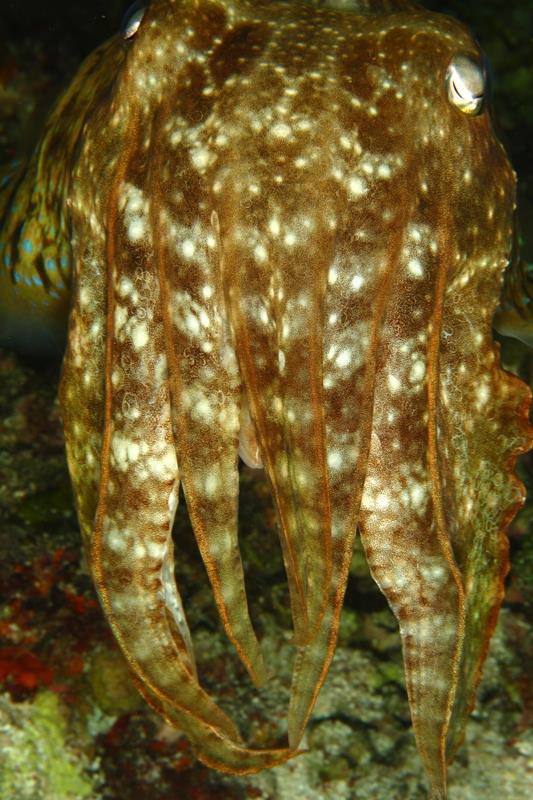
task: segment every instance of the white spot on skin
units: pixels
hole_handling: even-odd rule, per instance
[[[420,570],[424,576],[430,581],[438,583],[442,582],[447,576],[447,572],[444,566],[436,564],[426,567],[421,566]]]
[[[112,453],[118,467],[123,471],[127,470],[129,465],[138,459],[140,452],[140,444],[122,437],[120,434],[114,434],[112,441]]]
[[[274,137],[281,139],[288,139],[291,135],[292,131],[289,125],[280,121],[271,127],[270,132]]]
[[[260,263],[265,263],[268,258],[268,254],[266,249],[263,245],[259,244],[254,248],[254,256],[256,261]]]
[[[95,338],[99,336],[101,329],[101,323],[97,320],[91,325],[90,330],[90,337]]]
[[[272,407],[275,413],[280,415],[283,409],[283,405],[282,400],[278,396],[274,396],[272,399]]]
[[[328,274],[328,282],[330,285],[334,285],[337,281],[338,277],[338,273],[336,268],[334,267],[330,267]]]
[[[120,206],[124,208],[124,201],[127,214],[134,214],[142,210],[144,203],[144,199],[143,192],[132,184],[126,184],[124,187],[124,195],[121,197]]]
[[[128,226],[128,236],[131,241],[136,242],[140,240],[144,237],[146,228],[145,227],[145,223],[143,219],[139,217],[134,217],[131,221]]]
[[[285,236],[284,239],[284,243],[289,247],[293,247],[296,243],[297,239],[296,235],[292,232],[288,232]]]
[[[313,127],[312,121],[309,120],[304,118],[305,119],[300,119],[296,124],[297,129],[301,131],[308,131],[312,129]]]
[[[200,332],[200,324],[196,316],[192,314],[188,314],[185,320],[185,324],[186,328],[191,334],[196,335]]]
[[[193,257],[195,252],[195,244],[192,240],[188,239],[182,243],[181,248],[182,253],[184,257],[189,259]]]
[[[146,543],[146,547],[149,557],[156,559],[160,559],[164,557],[166,553],[167,549],[167,545],[158,543],[156,542],[150,541]]]
[[[420,260],[416,258],[409,259],[407,266],[408,272],[415,277],[423,277],[424,271]]]
[[[328,453],[327,459],[328,467],[331,469],[339,469],[342,465],[342,461],[343,461],[341,452],[337,451],[332,451]]]
[[[338,355],[335,360],[336,366],[340,368],[344,368],[350,364],[352,358],[352,354],[350,350],[344,348]]]
[[[368,190],[366,182],[362,178],[355,176],[349,179],[348,186],[349,190],[351,194],[355,197],[360,197],[366,194]]]
[[[413,383],[418,383],[423,380],[426,370],[425,363],[421,360],[417,360],[413,365],[410,372],[410,381]]]
[[[133,327],[131,335],[133,346],[138,350],[143,348],[147,343],[149,339],[148,328],[146,322],[140,322]]]
[[[390,503],[390,499],[388,495],[383,492],[377,495],[375,499],[375,507],[377,510],[384,511],[389,507]]]
[[[206,398],[201,398],[194,407],[194,413],[198,416],[207,421],[213,416],[213,411],[209,402]]]
[[[174,478],[177,471],[177,463],[174,451],[170,449],[160,457],[152,457],[147,460],[146,464],[152,474],[158,478],[164,480],[171,477]]]
[[[394,393],[398,392],[401,388],[401,382],[395,374],[389,372],[388,379],[388,385],[390,390]]]
[[[115,305],[115,331],[117,334],[126,322],[128,318],[128,312],[126,306]]]
[[[350,283],[350,285],[353,291],[357,291],[362,287],[364,283],[364,278],[360,275],[354,275]]]
[[[412,504],[415,508],[419,508],[424,505],[427,498],[427,491],[425,486],[417,483],[413,483],[410,487],[410,496]]]
[[[205,168],[208,164],[210,155],[208,150],[203,148],[198,150],[193,151],[191,158],[195,167],[200,170]]]
[[[117,530],[113,530],[107,534],[107,543],[110,549],[117,553],[124,553],[128,546],[128,539]]]
[[[270,221],[268,226],[271,234],[276,237],[279,236],[280,232],[280,224],[277,218],[273,217]]]
[[[123,377],[123,371],[120,369],[114,369],[111,376],[112,385],[116,390],[121,386]]]
[[[476,395],[479,405],[485,405],[489,399],[490,395],[488,384],[484,383],[477,388]]]

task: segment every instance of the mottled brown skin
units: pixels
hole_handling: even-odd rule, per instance
[[[75,280],[61,393],[68,457],[83,534],[103,608],[148,702],[189,735],[201,760],[218,769],[241,774],[278,764],[295,754],[333,655],[355,533],[359,529],[372,573],[399,619],[414,731],[435,799],[446,796],[446,763],[460,743],[501,600],[507,565],[506,526],[522,501],[522,489],[512,471],[517,456],[532,444],[526,418],[531,396],[523,383],[502,371],[490,327],[512,241],[516,180],[485,109],[472,116],[451,103],[446,86],[447,69],[458,55],[480,63],[478,47],[460,23],[399,0],[353,3],[350,11],[266,2],[155,0],[131,41],[111,40],[98,53],[107,82],[86,114],[66,194],[75,263]],[[234,725],[198,683],[190,637],[173,575],[172,527],[180,482],[225,629],[252,678],[261,685],[267,674],[248,611],[237,538],[238,452],[255,466],[265,465],[276,505],[292,605],[296,651],[289,715],[289,747],[255,752],[243,744]]]

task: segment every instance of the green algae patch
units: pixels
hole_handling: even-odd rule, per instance
[[[105,714],[119,716],[133,711],[139,708],[143,702],[134,684],[125,659],[120,652],[101,648],[95,651],[91,657],[88,677],[94,699],[98,706]]]
[[[404,680],[403,665],[392,661],[384,661],[386,662],[379,663],[370,677],[370,682],[373,689],[379,690],[384,686],[391,683],[397,684],[399,686],[403,686],[405,682]]]
[[[2,754],[0,765],[0,797],[21,800],[80,800],[97,797],[89,777],[84,772],[82,759],[67,743],[67,725],[61,710],[59,698],[53,692],[45,691],[36,695],[33,703],[13,703],[5,696],[0,698],[0,750]]]

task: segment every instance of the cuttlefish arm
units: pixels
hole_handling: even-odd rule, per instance
[[[143,148],[144,132],[127,116],[128,143],[124,149],[119,109],[114,119],[117,132],[108,142],[107,159],[97,158],[94,134],[110,127],[107,107],[105,121],[93,114],[85,129],[80,164],[74,174],[71,207],[76,274],[61,389],[68,460],[95,581],[106,615],[146,698],[167,720],[187,732],[201,759],[210,766],[237,773],[252,771],[282,762],[293,753],[288,750],[253,751],[243,745],[234,724],[200,686],[197,679],[188,628],[169,564],[172,553],[171,531],[177,504],[178,482],[183,479],[191,507],[201,490],[208,497],[211,486],[188,484],[191,467],[184,455],[178,471],[169,382],[167,330],[169,305],[162,282],[159,243],[154,239],[138,241],[134,232],[143,218],[147,226],[158,225],[156,202],[149,209],[133,190],[142,164],[137,147]],[[224,481],[225,503],[212,508],[212,522],[220,524],[210,541],[198,542],[206,548],[205,561],[216,570],[210,577],[220,593],[227,582],[238,589],[232,597],[225,597],[223,607],[233,639],[257,681],[263,680],[261,656],[247,618],[244,590],[239,588],[240,559],[235,557],[235,525],[238,430],[239,413],[233,397],[240,397],[231,347],[225,347],[220,379],[228,399],[219,409],[217,447],[202,449],[199,435],[190,456],[191,461],[203,454],[204,467],[214,457],[213,471]],[[198,430],[198,397],[193,398],[180,431],[183,447],[189,434],[187,427]],[[213,347],[222,352],[226,333],[221,325]],[[159,174],[154,171],[152,191],[156,197]],[[200,525],[209,509],[199,507]]]
[[[410,240],[406,238],[391,302],[383,323],[378,375],[376,382],[372,440],[360,519],[361,536],[371,570],[399,620],[414,733],[437,799],[445,796],[446,765],[461,739],[503,594],[503,582],[507,569],[507,541],[502,532],[524,497],[522,490],[509,468],[530,438],[526,417],[531,397],[524,386],[499,368],[499,348],[493,343],[491,325],[512,232],[514,178],[500,147],[488,144],[484,119],[458,119],[441,107],[438,124],[444,131],[451,125],[459,169],[437,165],[432,144],[427,146],[428,158],[413,166],[419,179],[438,197],[439,186],[446,186],[446,195],[429,208],[423,204],[411,212]],[[490,215],[494,226],[481,230],[476,220]]]
[[[237,773],[252,771],[279,763],[291,754],[287,750],[255,752],[244,746],[233,723],[200,686],[197,679],[189,632],[174,580],[171,533],[177,503],[179,474],[173,434],[158,285],[148,277],[132,274],[132,286],[125,292],[128,270],[124,263],[117,300],[106,298],[113,311],[112,324],[127,331],[116,339],[115,351],[110,353],[94,326],[94,316],[111,287],[105,285],[108,274],[97,270],[98,248],[105,241],[92,234],[86,267],[76,285],[62,385],[62,398],[68,442],[68,454],[79,504],[97,502],[91,510],[96,522],[88,530],[90,556],[94,579],[107,617],[135,675],[140,690],[149,703],[171,723],[186,732],[202,760],[210,766]],[[151,334],[139,349],[142,332],[136,327],[149,319]],[[80,383],[84,385],[84,401],[81,405],[73,394]],[[104,421],[92,418],[91,411],[104,407]],[[107,240],[119,242],[120,232],[114,237],[111,223]],[[139,319],[132,309],[137,310],[141,303],[146,314]],[[143,255],[138,251],[133,265],[137,271]],[[109,377],[103,387],[98,370]],[[88,492],[87,487],[98,484],[98,493]],[[76,228],[83,237],[85,232],[82,221]],[[84,336],[84,324],[88,323],[88,336]]]
[[[293,376],[265,409],[268,384],[260,383],[261,341],[273,329],[282,373],[295,337],[304,352],[317,315],[323,319],[322,404],[324,411],[333,566],[330,598],[315,639],[298,653],[291,696],[289,735],[292,747],[299,741],[333,653],[363,484],[359,524],[370,567],[399,619],[415,735],[437,799],[446,795],[446,764],[461,739],[502,596],[507,565],[505,527],[524,497],[512,471],[515,459],[532,444],[526,416],[531,398],[526,387],[500,369],[490,329],[503,274],[512,253],[515,178],[482,104],[483,67],[480,53],[460,25],[410,14],[391,22],[391,29],[380,19],[380,35],[362,53],[352,52],[343,83],[353,93],[346,111],[336,93],[329,101],[347,127],[338,132],[321,119],[323,139],[315,138],[313,181],[306,183],[307,152],[296,144],[291,152],[300,165],[298,202],[293,204],[296,181],[282,211],[270,178],[269,202],[263,200],[269,181],[266,166],[274,162],[284,177],[283,156],[265,161],[266,143],[255,149],[246,132],[234,142],[239,164],[221,186],[220,225],[226,245],[224,263],[239,265],[237,275],[227,266],[231,314],[260,451],[273,485],[281,472],[285,450],[262,420],[298,419],[303,415],[300,390]],[[328,190],[328,158],[342,135],[344,149],[366,145],[355,170],[347,154],[335,171],[348,176],[346,196]],[[321,305],[314,300],[312,281],[303,286],[291,279],[293,260],[304,261],[310,275],[321,275],[326,290]],[[231,237],[237,223],[250,215],[264,236]],[[252,120],[261,104],[241,91],[238,101]],[[268,256],[273,287],[281,287],[281,298],[267,285],[261,262]],[[322,207],[320,220],[312,213],[319,197],[338,200]],[[416,84],[417,104],[403,102]],[[461,96],[461,80],[471,87],[471,97]],[[346,130],[360,132],[352,144]],[[264,74],[264,82],[275,82],[275,74]],[[370,75],[365,65],[380,62]],[[397,57],[409,52],[409,65]],[[349,422],[338,414],[349,408]],[[246,184],[259,190],[244,194]],[[326,232],[329,216],[334,234]],[[270,376],[277,371],[267,362]]]
[[[305,353],[316,316],[321,318],[323,337],[321,402],[324,418],[333,566],[330,595],[315,639],[297,653],[289,716],[290,745],[298,744],[333,654],[356,524],[360,527],[371,570],[399,619],[415,734],[436,798],[445,796],[446,764],[462,735],[500,603],[507,566],[505,527],[522,501],[523,491],[511,472],[515,460],[531,443],[527,422],[528,388],[501,370],[490,330],[503,273],[512,251],[515,178],[477,93],[483,77],[481,56],[462,26],[417,13],[380,22],[379,36],[373,36],[373,20],[358,29],[367,46],[344,57],[343,89],[324,96],[323,105],[334,107],[343,128],[323,119],[309,151],[283,129],[284,154],[265,160],[266,142],[257,147],[246,129],[233,145],[240,161],[221,187],[220,219],[233,325],[262,460],[274,485],[290,456],[262,420],[301,419],[305,414],[293,365],[282,392],[271,397],[257,367],[266,348],[259,343],[273,331],[282,375],[294,340]],[[291,182],[291,201],[276,202],[274,162],[282,178],[292,174],[283,165],[288,150],[300,169]],[[306,274],[323,276],[324,299],[317,303],[311,280],[302,286],[290,275],[294,262],[305,262]],[[240,87],[239,105],[251,120],[260,115],[261,103]],[[231,231],[249,215],[257,226],[237,242]],[[452,78],[474,83],[471,99],[458,97]],[[310,96],[309,106],[321,108],[314,91],[300,81],[298,98]],[[259,92],[276,80],[274,69],[253,81]],[[267,256],[271,287],[262,276]],[[417,103],[404,101],[416,85]],[[331,173],[338,179],[336,191],[327,185]],[[264,364],[270,375],[277,375],[272,363]],[[327,62],[319,70],[328,81]],[[319,220],[313,209],[321,202]]]

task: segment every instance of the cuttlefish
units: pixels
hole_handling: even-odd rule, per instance
[[[523,500],[523,489],[513,473],[514,461],[533,443],[527,421],[530,393],[523,383],[501,369],[491,326],[504,274],[513,252],[515,177],[489,115],[484,58],[462,24],[405,0],[365,0],[287,3],[245,0],[157,0],[147,7],[137,4],[117,35],[89,56],[51,114],[30,163],[7,165],[3,178],[0,293],[2,341],[44,351],[60,347],[67,314],[69,320],[60,391],[67,455],[85,548],[104,611],[145,699],[169,722],[187,733],[201,762],[236,775],[274,766],[295,755],[334,652],[354,540],[358,530],[371,571],[399,621],[413,729],[434,799],[446,797],[446,765],[460,744],[500,605],[508,562],[505,529]],[[291,602],[295,656],[288,714],[288,745],[279,749],[255,749],[244,744],[234,723],[199,683],[189,629],[174,575],[172,530],[180,484],[225,631],[256,685],[266,682],[267,668],[250,618],[237,536],[239,457],[267,474],[275,504]]]

